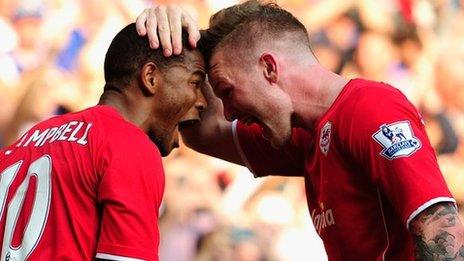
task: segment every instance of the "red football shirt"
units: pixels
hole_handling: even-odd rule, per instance
[[[412,236],[408,230],[409,222],[424,209],[438,202],[454,202],[441,173],[433,150],[428,140],[421,117],[415,108],[400,91],[386,84],[358,79],[350,81],[344,88],[326,114],[317,122],[315,130],[307,131],[300,128],[293,128],[291,141],[284,149],[274,150],[262,136],[262,130],[258,125],[247,126],[234,122],[233,127],[234,136],[240,154],[252,172],[258,177],[272,174],[305,177],[306,192],[310,214],[317,232],[323,240],[329,260],[414,260],[414,249]]]
[[[3,204],[1,208],[0,231],[2,248],[0,260],[92,260],[96,257],[117,260],[158,260],[159,231],[157,225],[158,211],[162,198],[164,187],[164,172],[159,151],[143,131],[134,125],[124,120],[116,110],[108,106],[96,106],[83,111],[51,118],[36,125],[14,144],[0,152],[0,200]]]

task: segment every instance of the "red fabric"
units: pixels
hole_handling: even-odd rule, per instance
[[[398,0],[398,4],[400,9],[401,14],[407,23],[414,23],[413,15],[412,12],[413,8],[413,4],[411,0]]]
[[[10,171],[5,169],[22,160],[9,189],[0,222],[0,231],[3,235],[7,230],[7,215],[14,214],[13,206],[9,206],[18,193],[18,187],[26,180],[28,169],[32,174],[24,202],[14,233],[14,247],[38,236],[33,233],[25,233],[28,222],[32,224],[37,219],[44,225],[35,247],[29,252],[15,253],[10,250],[11,257],[29,258],[31,260],[93,260],[97,253],[149,260],[158,260],[159,231],[157,226],[158,212],[164,189],[164,173],[160,154],[156,147],[140,129],[123,119],[116,110],[108,106],[98,106],[79,112],[51,118],[37,125],[30,130],[16,143],[0,152],[0,170],[3,180]],[[33,207],[48,200],[49,208],[44,219],[36,218],[31,213],[45,212],[47,208],[43,208],[34,212]],[[50,166],[50,184],[40,183],[46,180],[46,166]],[[30,165],[38,160],[42,164],[32,173]],[[4,249],[9,245],[1,236],[0,241]],[[35,132],[38,135],[45,133],[41,138],[32,138]],[[51,135],[54,126],[57,134]],[[48,188],[50,197],[46,198]]]
[[[300,174],[305,177],[307,199],[311,216],[316,229],[323,241],[330,260],[383,260],[414,260],[413,240],[405,224],[413,212],[431,200],[453,201],[450,193],[439,169],[434,152],[428,140],[420,116],[414,107],[399,90],[385,84],[359,79],[350,81],[328,111],[318,122],[315,131],[311,134],[299,129],[294,130],[290,150],[273,150],[262,137],[260,128],[237,124],[237,133],[240,145],[256,176],[263,176],[271,174],[297,175],[296,171],[305,168]],[[393,137],[379,132],[384,123],[397,134]],[[382,142],[377,141],[374,137],[387,139],[387,135],[394,141],[384,147]],[[391,158],[380,153],[390,148],[395,152],[390,154]],[[408,135],[408,130],[412,130],[411,139]],[[414,144],[412,148],[407,148],[408,144]],[[402,140],[401,133],[405,136]]]

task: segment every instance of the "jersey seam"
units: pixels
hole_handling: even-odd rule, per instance
[[[431,206],[437,203],[444,202],[451,202],[455,204],[455,205],[457,209],[456,200],[450,197],[436,197],[434,198],[433,198],[424,203],[414,210],[409,216],[406,222],[406,227],[409,229],[410,222],[419,214],[426,209]]]
[[[237,128],[238,120],[234,120],[231,125],[234,143],[241,158],[245,164],[246,167],[251,171],[254,176],[254,177],[258,177],[258,174],[254,171],[249,162],[244,152],[241,147],[240,142],[238,138]]]
[[[105,254],[129,258],[131,258],[127,256],[136,253],[140,253],[138,254],[144,257],[130,257],[132,258],[140,260],[146,260],[147,256],[151,258],[154,254],[156,257],[156,251],[151,252],[151,251],[143,249],[125,246],[119,245],[114,244],[102,243],[99,242],[97,246],[97,254]],[[121,253],[124,252],[124,254]]]
[[[387,242],[385,249],[382,254],[382,260],[385,260],[385,256],[388,250],[389,246],[389,237],[388,230],[386,222],[385,215],[383,208],[383,207],[380,190],[378,186],[377,187],[377,191],[380,208],[381,213],[382,217],[382,221],[383,223],[386,235],[386,244]]]
[[[126,256],[111,254],[107,253],[97,252],[95,257],[98,258],[111,260],[124,261],[141,261],[146,259],[142,259],[131,257]]]

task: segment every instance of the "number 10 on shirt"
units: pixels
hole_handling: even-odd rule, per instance
[[[9,203],[7,204],[7,196],[11,186],[23,164],[23,161],[19,161],[11,165],[0,173],[0,202],[1,206],[0,213],[0,218],[4,218],[6,209],[6,222],[1,255],[0,260],[25,260],[32,252],[37,245],[42,235],[47,219],[49,211],[51,198],[51,168],[52,162],[49,155],[45,155],[34,161],[28,168],[27,174]],[[29,183],[32,177],[36,177],[36,188],[32,205],[32,209],[21,240],[18,245],[12,245],[13,239],[13,234],[17,225],[17,221],[26,197],[26,192],[28,191]]]

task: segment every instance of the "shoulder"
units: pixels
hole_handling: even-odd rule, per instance
[[[119,173],[118,176],[130,173],[133,178],[138,177],[143,177],[164,175],[164,171],[161,154],[155,145],[148,138],[144,133],[126,129],[114,132],[107,136],[104,144],[101,148],[97,162],[97,168],[102,175],[108,175],[104,173]]]
[[[90,135],[98,147],[97,150],[100,150],[104,148],[115,149],[132,153],[137,153],[141,151],[151,155],[157,152],[156,146],[152,143],[144,132],[137,126],[126,120],[113,108],[109,106],[103,106],[99,105],[76,113],[76,117],[81,118],[92,124],[93,133]]]
[[[106,143],[109,148],[113,150],[117,150],[124,153],[128,153],[137,155],[143,158],[161,157],[159,151],[156,146],[148,137],[142,130],[134,128],[126,128],[111,132],[106,137]]]
[[[122,122],[108,126],[104,126],[104,135],[100,132],[101,146],[98,148],[100,161],[102,167],[115,164],[118,165],[127,165],[132,167],[130,168],[158,169],[162,169],[162,160],[160,152],[156,146],[140,128],[126,122]]]
[[[386,83],[363,80],[358,80],[359,82],[353,89],[347,102],[348,108],[342,108],[348,124],[354,124],[354,126],[370,128],[377,128],[379,124],[386,124],[392,121],[397,121],[401,120],[406,121],[414,121],[414,123],[420,123],[421,119],[419,112],[400,90]]]
[[[345,107],[340,109],[340,134],[351,149],[362,148],[370,144],[377,149],[378,145],[372,144],[379,144],[383,147],[387,147],[399,140],[404,140],[413,142],[410,150],[420,148],[420,144],[416,138],[417,134],[424,132],[424,124],[418,111],[406,97],[397,89],[387,84],[383,83],[363,80],[360,84],[353,89],[351,95],[347,99]]]
[[[354,83],[353,89],[351,93],[350,98],[355,100],[354,102],[358,107],[363,106],[371,108],[378,108],[379,105],[386,104],[399,103],[401,104],[408,101],[406,97],[402,93],[400,90],[386,83],[382,82],[372,81],[360,79],[356,79]]]
[[[134,152],[138,152],[142,151],[146,154],[152,155],[159,153],[155,145],[150,140],[146,134],[137,126],[127,121],[114,109],[109,106],[96,106],[81,112],[97,125],[96,128],[100,138],[107,146],[124,148],[127,151]]]

